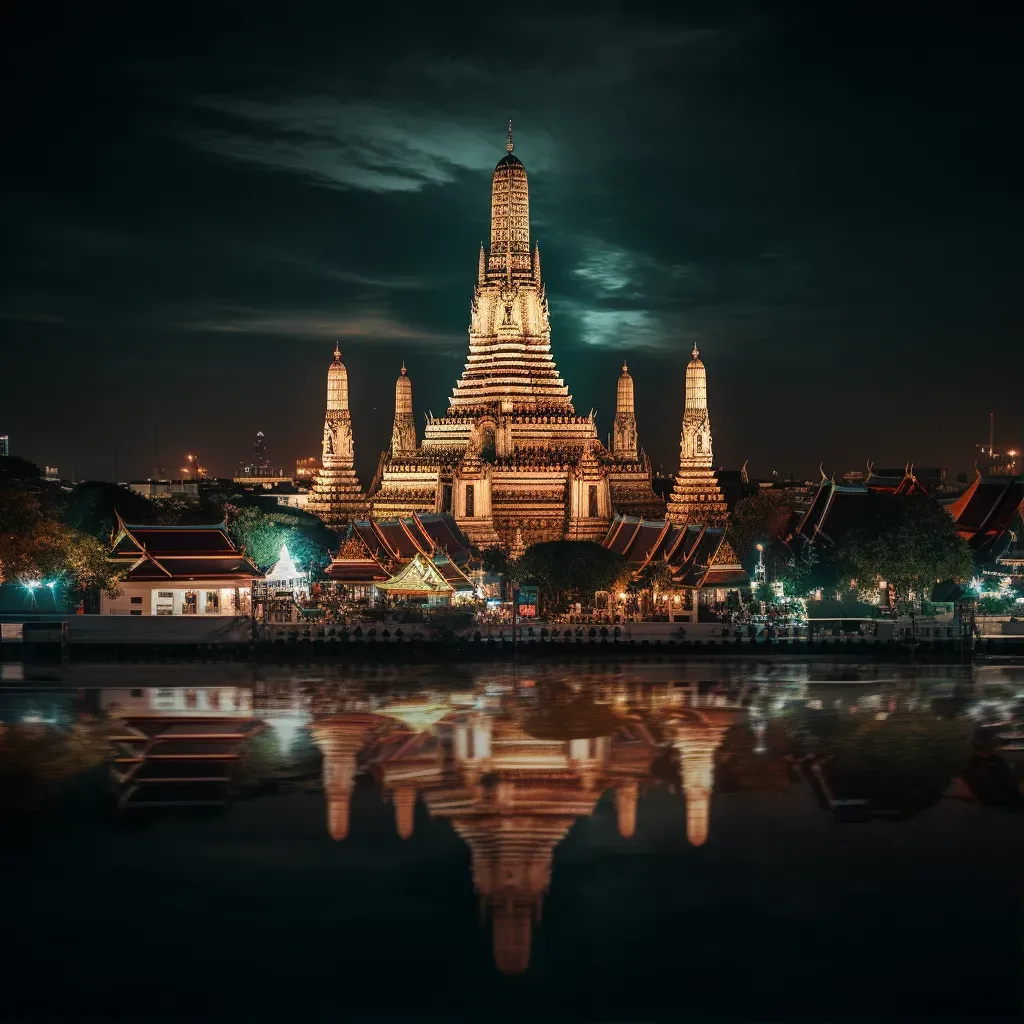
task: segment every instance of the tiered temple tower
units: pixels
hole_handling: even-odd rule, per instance
[[[336,344],[333,361],[328,370],[327,401],[322,450],[322,467],[313,482],[308,509],[318,515],[332,528],[340,528],[366,511],[367,503],[358,481],[354,466],[354,448],[351,415],[349,405],[347,370],[341,361],[339,348]]]
[[[617,386],[616,414],[614,419],[611,443],[611,454],[618,458],[636,460],[638,453],[638,437],[635,413],[633,380],[628,371],[626,362],[624,362]]]
[[[338,842],[348,836],[350,819],[350,801],[357,765],[357,757],[365,742],[367,731],[379,721],[375,716],[366,714],[344,714],[322,719],[312,727],[311,732],[323,755],[322,770],[327,809],[329,835]]]
[[[385,452],[370,490],[374,515],[380,517],[439,511],[451,512],[470,539],[480,545],[500,543],[509,548],[519,528],[526,544],[557,538],[600,539],[613,510],[656,515],[662,507],[651,489],[650,465],[634,443],[632,457],[625,448],[613,458],[598,439],[593,413],[579,417],[552,356],[548,302],[541,272],[539,247],[530,240],[528,180],[524,166],[515,153],[510,124],[506,148],[492,175],[490,245],[480,248],[470,312],[469,355],[443,417],[429,415],[422,444]]]
[[[413,410],[412,385],[403,362],[396,384],[395,397],[395,412],[392,437],[391,449],[392,455],[401,455],[415,452],[417,444],[415,423]]]
[[[668,504],[666,518],[679,523],[721,526],[725,524],[728,516],[727,507],[713,469],[712,440],[707,398],[706,371],[695,344],[686,372],[685,383],[685,403],[680,442],[681,452],[680,466]]]

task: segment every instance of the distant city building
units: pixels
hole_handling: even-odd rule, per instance
[[[44,477],[47,481],[56,482],[60,480],[58,467],[52,466],[44,466]]]
[[[995,443],[994,414],[990,413],[989,436],[988,443],[976,446],[979,452],[979,468],[983,468],[986,476],[1014,476],[1017,472],[1018,458],[1020,454],[1019,446],[1014,445],[1001,452],[996,448]]]
[[[1003,452],[998,451],[987,445],[979,445],[978,449],[981,457],[979,461],[986,466],[986,476],[1013,476],[1017,474],[1018,458],[1021,452],[1016,448],[1011,448]]]
[[[269,468],[262,473],[257,471],[255,467],[245,466],[239,468],[232,480],[236,484],[257,488],[269,489],[282,485],[289,485],[293,483],[292,478],[279,468]]]
[[[309,457],[296,460],[295,477],[296,481],[304,481],[309,482],[315,477],[320,468],[320,459],[314,455]]]
[[[10,454],[10,442],[9,435],[0,435],[0,457],[8,457]]]
[[[198,455],[194,453],[187,453],[184,458],[184,463],[180,470],[183,479],[187,480],[192,479],[204,479],[208,476],[206,468],[200,464]]]
[[[247,486],[269,488],[279,484],[292,483],[292,477],[279,467],[271,467],[267,454],[265,435],[259,430],[253,444],[252,457],[250,461],[237,467],[233,482]]]
[[[129,489],[136,493],[153,500],[165,498],[176,498],[193,499],[198,498],[199,488],[198,480],[193,479],[183,480],[155,480],[131,481],[128,485]]]
[[[259,469],[268,469],[270,464],[267,455],[265,436],[261,430],[257,434],[253,444],[252,459],[252,465]]]
[[[301,488],[290,482],[275,484],[264,493],[257,496],[261,505],[268,506],[283,506],[300,509],[306,509],[310,496],[309,488]]]

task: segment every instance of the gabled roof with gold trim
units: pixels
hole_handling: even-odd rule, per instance
[[[426,555],[418,553],[393,576],[377,585],[379,589],[391,594],[417,596],[450,596],[455,589],[435,564]]]
[[[245,583],[264,578],[259,569],[231,540],[226,524],[191,526],[136,525],[125,523],[118,514],[111,542],[111,559],[125,567],[124,580],[129,581],[192,581],[207,580],[228,583]]]

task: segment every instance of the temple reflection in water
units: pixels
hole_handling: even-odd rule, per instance
[[[312,734],[323,755],[323,778],[328,832],[340,841],[350,834],[350,800],[361,763],[372,772],[394,806],[397,833],[404,839],[412,836],[416,803],[421,799],[431,817],[446,820],[470,848],[473,883],[483,914],[492,924],[495,964],[505,974],[521,973],[529,966],[532,927],[541,919],[544,898],[551,885],[553,851],[578,819],[591,815],[603,794],[613,793],[619,834],[629,839],[636,831],[638,801],[642,788],[655,782],[654,764],[661,759],[685,792],[687,837],[694,846],[707,842],[714,782],[714,755],[730,725],[744,717],[739,692],[700,696],[694,688],[667,687],[630,693],[628,688],[582,697],[568,691],[539,697],[529,684],[524,691],[493,694],[466,692],[381,703],[370,712],[357,707],[327,709],[313,719]]]
[[[357,781],[371,779],[392,810],[397,836],[406,841],[430,822],[446,822],[468,849],[473,890],[493,936],[494,963],[505,974],[523,973],[530,965],[531,943],[552,884],[554,853],[575,823],[592,815],[604,797],[613,805],[619,836],[644,841],[644,794],[657,785],[682,794],[684,808],[663,803],[648,821],[655,829],[666,809],[693,848],[707,844],[713,824],[717,758],[720,792],[762,788],[773,771],[795,778],[789,755],[765,750],[765,722],[790,713],[787,708],[832,708],[848,719],[883,720],[896,708],[922,711],[928,723],[960,713],[1006,719],[1005,699],[984,699],[1017,684],[1011,670],[978,671],[974,680],[959,667],[933,667],[923,687],[911,672],[905,680],[890,667],[836,668],[751,666],[702,681],[702,667],[667,666],[578,672],[569,679],[557,665],[519,670],[453,666],[390,678],[352,668],[334,683],[321,672],[269,680],[235,678],[232,685],[99,690],[98,709],[110,716],[121,809],[226,805],[238,791],[239,766],[256,738],[302,789],[322,786],[326,831],[335,841],[358,840],[361,825],[372,828],[365,801],[352,810]],[[37,695],[10,711],[26,721],[59,721],[73,710],[43,703]],[[830,781],[815,769],[801,775],[813,787]],[[972,787],[971,775],[960,773],[953,790]],[[863,800],[839,799],[843,813]],[[994,777],[989,773],[978,784],[991,789]]]

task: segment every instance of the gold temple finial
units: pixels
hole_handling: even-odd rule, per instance
[[[695,342],[692,352],[692,356],[695,360],[699,355],[698,349]]]
[[[336,344],[334,352],[334,358],[335,362],[340,361],[340,353],[339,342],[336,341]]]
[[[512,131],[512,122],[510,118],[508,124],[507,148],[507,152],[512,153],[514,147]]]
[[[627,362],[624,360],[622,367],[622,373],[623,375],[627,374],[628,370],[627,369]]]
[[[403,359],[403,361],[401,366],[400,375],[404,376],[408,373],[407,372],[405,364]]]

